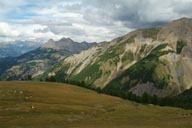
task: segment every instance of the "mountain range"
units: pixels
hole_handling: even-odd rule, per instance
[[[16,41],[8,42],[4,43],[6,42],[1,42],[0,45],[0,58],[7,57],[16,57],[21,55],[25,53],[35,49],[41,46],[43,44],[39,41],[31,41],[23,40],[25,41],[18,40]]]
[[[70,54],[81,52],[79,51],[84,50],[96,44],[97,43],[90,43],[84,42],[80,43],[76,42],[69,38],[63,38],[58,41],[55,41],[52,39],[49,40],[40,47],[34,50],[25,53],[17,57],[13,57],[1,58],[0,61],[0,78],[3,80],[13,80],[26,79],[29,75],[33,77],[42,73],[48,69],[49,67],[58,62],[67,56],[72,55]]]
[[[64,80],[84,82],[88,88],[98,88],[105,90],[120,92],[131,92],[136,95],[140,96],[146,93],[160,97],[177,95],[192,87],[192,78],[191,80],[192,72],[192,37],[191,39],[192,31],[192,19],[187,18],[183,18],[161,26],[150,28],[136,30],[109,42],[103,43],[92,47],[77,54],[74,54],[64,59],[39,76],[37,78],[45,79],[51,75],[55,76],[56,80],[61,82]]]
[[[61,82],[66,80],[73,81],[82,82],[89,88],[101,89],[102,90],[120,92],[131,92],[138,96],[142,96],[145,92],[152,96],[156,95],[159,97],[174,96],[180,94],[186,90],[192,88],[192,78],[191,80],[192,72],[192,37],[191,39],[192,31],[192,19],[186,18],[182,18],[164,25],[155,27],[136,30],[110,41],[97,44],[84,42],[80,43],[76,42],[69,38],[63,38],[59,41],[55,41],[51,39],[41,47],[17,57],[11,58],[4,58],[0,60],[1,69],[0,70],[0,79],[18,79],[25,78],[30,75],[36,80],[45,80],[51,76],[55,77],[56,81]]]

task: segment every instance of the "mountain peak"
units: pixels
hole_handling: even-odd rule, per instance
[[[74,42],[71,38],[67,37],[69,38],[62,37],[64,38],[62,38],[57,42]]]
[[[54,42],[54,40],[52,39],[50,39],[46,42]]]
[[[173,25],[175,26],[182,25],[188,25],[192,26],[192,18],[188,18],[184,17],[173,21],[166,25],[171,25],[169,26]]]
[[[68,47],[68,46],[73,44],[74,42],[72,39],[63,37],[64,38],[59,39],[61,40],[55,41],[53,39],[49,39],[43,46],[43,48],[45,48],[58,49],[56,50],[62,49]]]
[[[192,21],[192,18],[182,17],[182,18],[172,21],[175,22],[181,21],[179,22],[188,21]]]
[[[52,40],[54,39],[49,39],[43,46],[42,48],[48,48],[58,50],[66,50],[71,51],[78,52],[84,49],[86,49],[91,46],[96,44],[84,43],[79,43],[74,41],[70,38],[66,38],[64,37],[59,40],[57,41]]]

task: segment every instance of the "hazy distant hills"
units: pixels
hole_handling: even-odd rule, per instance
[[[39,74],[40,74],[46,70],[51,66],[56,63],[60,60],[74,53],[77,53],[90,47],[95,44],[97,43],[90,43],[84,42],[80,43],[76,42],[69,38],[62,38],[61,40],[57,41],[55,41],[51,39],[43,45],[43,46],[36,49],[28,52],[17,57],[5,58],[0,59],[0,69],[1,79],[24,79],[29,75],[35,76]]]
[[[39,77],[43,79],[54,73],[57,81],[62,81],[66,79],[73,81],[85,82],[86,85],[91,88],[100,88],[107,91],[126,92],[130,91],[135,94],[141,96],[145,92],[151,95],[156,95],[160,97],[176,95],[192,87],[192,48],[192,19],[183,18],[165,25],[151,28],[136,30],[121,37],[115,39],[109,42],[98,45],[81,52],[81,53],[72,55],[62,60],[57,64],[53,66]]]
[[[4,42],[0,43],[0,58],[5,57],[14,57],[18,56],[27,52],[35,49],[41,46],[42,44],[40,42],[34,41],[18,41],[20,40],[11,42],[2,43]]]

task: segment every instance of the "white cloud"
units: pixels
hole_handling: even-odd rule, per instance
[[[50,38],[57,39],[61,38],[63,36],[61,35],[57,35],[50,31],[45,32],[41,31],[37,32],[34,30],[42,30],[47,28],[47,26],[44,26],[36,24],[30,25],[10,24],[2,22],[0,22],[0,34],[1,40],[3,36],[7,41],[7,38],[11,38],[13,40],[24,40],[39,39],[46,40]]]
[[[10,37],[14,36],[12,37],[17,36],[19,35],[19,32],[12,27],[8,25],[8,24],[4,22],[0,22],[0,34],[1,36],[5,36],[9,35]]]
[[[127,33],[132,30],[139,28],[148,27],[159,25],[182,17],[191,17],[192,5],[192,0],[169,0],[165,1],[159,0],[147,0],[143,1],[139,0],[102,0],[32,0],[27,1],[25,0],[16,0],[16,2],[10,1],[0,1],[0,16],[2,13],[0,28],[0,34],[1,38],[5,37],[22,39],[23,38],[38,38],[47,39],[52,38],[56,39],[62,36],[70,37],[77,41],[100,41],[109,40]],[[15,18],[12,18],[12,14],[14,14]],[[7,15],[11,17],[7,19]]]

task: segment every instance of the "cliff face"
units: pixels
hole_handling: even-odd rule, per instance
[[[45,43],[42,47],[43,48],[51,49],[60,50],[68,50],[68,51],[76,53],[86,49],[93,45],[97,45],[94,43],[90,43],[84,42],[78,43],[80,42],[76,42],[69,38],[63,38],[57,41],[52,40],[54,39],[47,40],[49,41]]]

